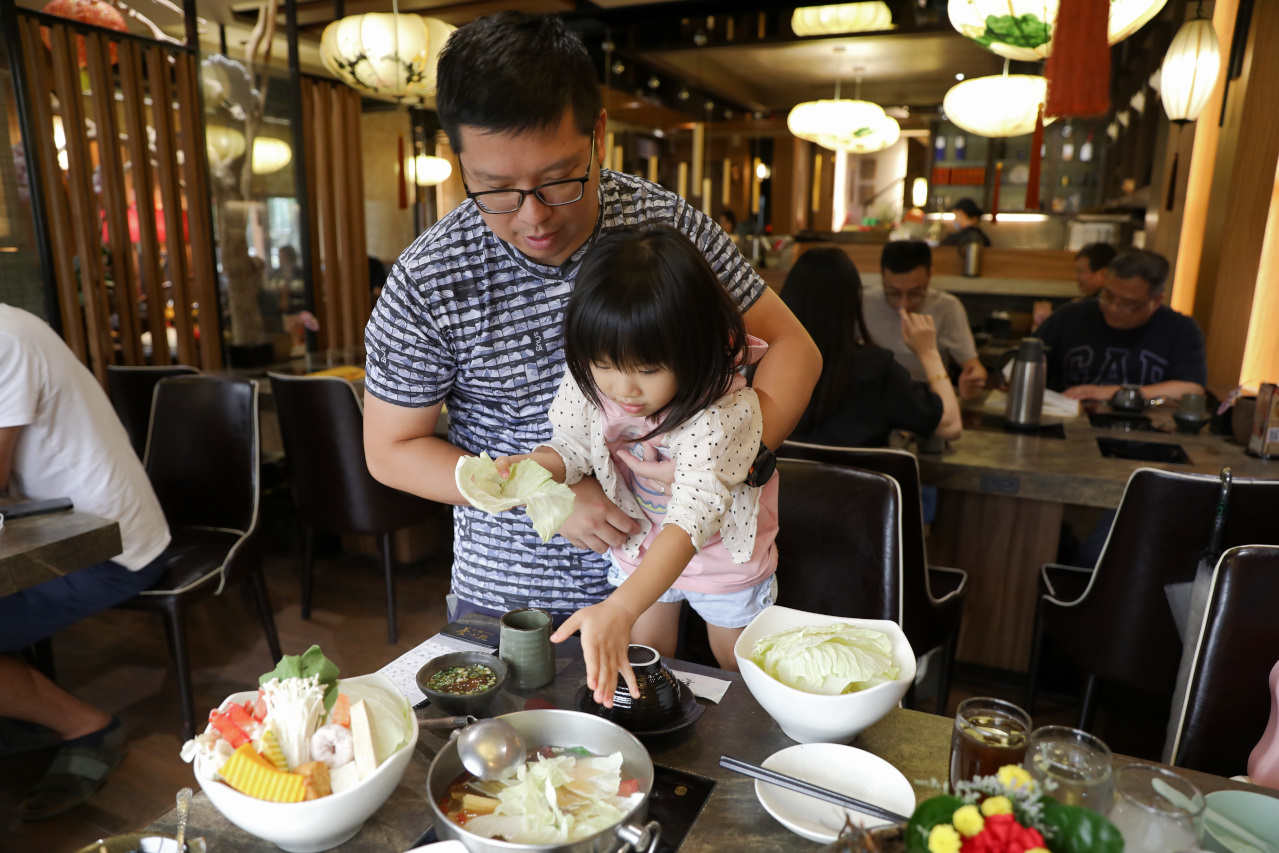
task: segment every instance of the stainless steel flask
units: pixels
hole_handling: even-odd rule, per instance
[[[1042,340],[1035,338],[1023,338],[1014,359],[1005,412],[1007,423],[1013,427],[1036,427],[1040,425],[1046,377],[1046,361]]]

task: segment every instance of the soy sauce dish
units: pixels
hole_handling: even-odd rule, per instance
[[[509,668],[500,658],[484,652],[466,651],[447,654],[430,661],[421,668],[416,677],[417,686],[443,714],[458,716],[467,715],[484,716],[509,679]]]

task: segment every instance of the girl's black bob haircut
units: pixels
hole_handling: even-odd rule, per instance
[[[568,370],[584,393],[598,407],[602,401],[591,375],[592,363],[628,370],[666,368],[673,372],[677,388],[676,397],[651,416],[660,424],[641,441],[681,427],[728,392],[738,369],[744,365],[747,341],[743,314],[702,254],[684,234],[666,225],[621,228],[604,234],[587,252],[566,311],[564,326]]]

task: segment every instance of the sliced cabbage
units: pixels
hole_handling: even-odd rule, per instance
[[[455,472],[455,481],[462,495],[473,506],[493,515],[525,504],[527,513],[542,541],[547,543],[572,512],[574,495],[568,486],[554,481],[547,470],[530,458],[512,465],[509,477],[503,480],[498,473],[494,462],[485,451],[477,457],[460,457]]]
[[[467,830],[479,835],[524,844],[552,844],[576,841],[610,828],[620,822],[644,798],[641,792],[626,798],[617,796],[621,780],[622,757],[620,752],[603,757],[584,758],[568,754],[526,762],[497,782],[502,786],[495,794],[500,803],[492,814],[473,816],[465,824]]]
[[[352,704],[364,699],[372,720],[375,757],[379,766],[392,754],[402,747],[408,740],[407,720],[409,712],[407,704],[399,693],[391,693],[374,682],[365,682],[358,677],[351,679],[343,679],[338,682],[338,691],[348,696]]]
[[[859,691],[897,678],[900,668],[893,666],[891,639],[886,633],[841,623],[824,626],[804,626],[765,636],[755,643],[751,659],[771,677],[795,689],[816,694],[835,695]]]

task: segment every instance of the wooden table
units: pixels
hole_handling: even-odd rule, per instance
[[[4,596],[115,557],[123,551],[119,525],[116,521],[72,510],[6,521],[0,532],[0,596]],[[15,498],[0,498],[0,506],[21,502]]]
[[[739,674],[685,662],[669,661],[673,668],[717,677],[733,682],[718,706],[709,704],[701,718],[688,729],[645,742],[655,763],[716,780],[715,788],[680,849],[681,853],[748,850],[758,853],[821,849],[821,845],[801,839],[777,823],[757,802],[752,780],[718,767],[720,755],[727,754],[758,764],[774,752],[794,744],[755,700]],[[897,767],[913,785],[918,800],[934,793],[921,782],[947,777],[952,720],[947,718],[896,708],[856,739],[853,745],[883,757]],[[428,763],[445,741],[424,730],[405,776],[388,801],[355,838],[335,849],[344,853],[400,853],[411,848],[433,824],[425,786]],[[558,647],[556,680],[538,691],[507,692],[492,711],[496,714],[522,709],[528,697],[542,698],[561,708],[571,708],[577,688],[584,682],[584,664],[574,640]],[[202,792],[193,799],[188,833],[206,837],[210,850],[243,853],[274,853],[273,845],[244,833],[220,815]],[[1204,792],[1231,788],[1276,793],[1237,783],[1224,778],[1178,769]],[[177,823],[172,811],[149,828],[172,835]],[[441,716],[432,707],[418,712],[420,717]],[[1116,755],[1116,765],[1134,760]]]

